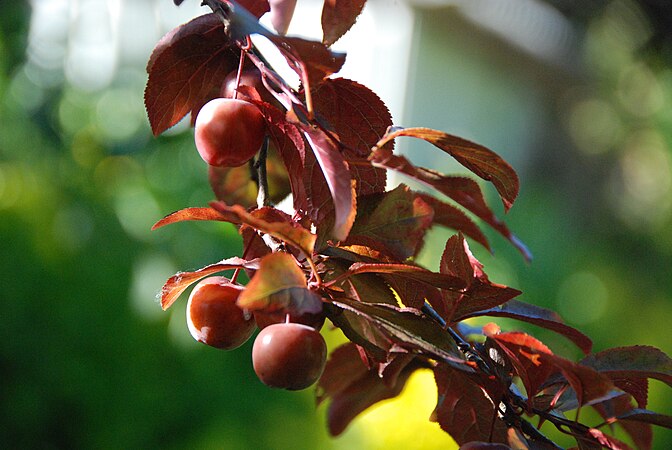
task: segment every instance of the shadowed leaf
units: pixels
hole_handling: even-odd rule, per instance
[[[346,244],[360,244],[376,249],[401,261],[417,254],[422,245],[425,233],[431,225],[434,212],[424,201],[413,194],[408,187],[401,185],[391,191],[379,194],[373,194],[359,198],[358,215],[347,239]]]
[[[318,401],[330,400],[327,413],[327,422],[329,433],[333,436],[340,435],[356,416],[371,406],[383,400],[395,397],[401,392],[411,374],[418,369],[418,365],[412,362],[402,361],[403,366],[389,375],[384,371],[381,378],[376,370],[368,370],[362,361],[354,345],[347,344],[332,353],[318,385]],[[393,376],[394,380],[387,380]]]
[[[472,370],[462,358],[462,355],[449,335],[438,325],[433,321],[417,311],[406,308],[400,308],[390,305],[364,303],[344,298],[332,301],[336,306],[359,314],[375,324],[392,340],[403,348],[418,349],[439,359],[460,370],[471,372]]]
[[[646,346],[625,347],[611,348],[584,358],[580,363],[591,367],[614,378],[640,378],[645,377],[658,379],[672,387],[672,359],[662,351],[654,347]]]
[[[496,443],[507,443],[507,428],[503,422],[497,418],[496,407],[479,386],[464,374],[450,368],[441,365],[434,369],[434,373],[438,391],[438,402],[433,415],[441,427],[445,431],[460,445],[473,441],[488,441]]]
[[[451,205],[441,201],[430,195],[423,193],[416,193],[423,201],[432,207],[434,211],[433,224],[447,227],[460,232],[484,246],[487,250],[491,251],[490,245],[486,237],[475,223],[461,210]]]
[[[321,130],[307,125],[302,125],[302,129],[322,172],[330,193],[334,211],[334,223],[331,233],[336,240],[346,240],[354,221],[357,210],[349,169],[335,143]],[[319,210],[325,206],[313,204],[313,208]]]
[[[573,342],[586,354],[590,353],[592,346],[592,342],[590,338],[576,329],[563,323],[562,319],[556,312],[534,305],[514,300],[508,302],[496,307],[481,311],[476,311],[461,317],[455,317],[454,320],[463,320],[470,317],[484,316],[499,317],[507,317],[530,323],[556,332],[563,335]]]

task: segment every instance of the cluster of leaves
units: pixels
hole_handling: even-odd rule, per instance
[[[346,58],[329,47],[354,24],[366,1],[325,0],[322,18],[324,42],[277,35],[259,24],[258,19],[269,10],[268,0],[207,0],[210,12],[174,29],[159,42],[150,58],[145,101],[152,130],[158,135],[219,94],[222,80],[241,65],[254,65],[262,73],[263,85],[276,101],[268,104],[253,87],[240,87],[245,99],[258,107],[265,119],[271,148],[248,167],[210,167],[210,181],[217,199],[207,207],[187,208],[164,217],[154,228],[185,220],[226,221],[239,227],[245,254],[171,277],[162,288],[161,305],[166,310],[191,284],[208,275],[227,270],[245,270],[252,278],[237,302],[245,310],[299,315],[323,310],[332,325],[339,328],[351,342],[332,351],[317,389],[317,402],[328,402],[328,428],[336,436],[360,413],[378,401],[398,395],[413,371],[427,367],[434,372],[439,399],[432,418],[461,445],[469,444],[470,448],[559,448],[526,419],[535,415],[575,438],[580,448],[629,448],[606,432],[604,426],[619,422],[639,449],[652,448],[651,424],[672,427],[672,418],[647,410],[648,377],[672,385],[672,360],[659,350],[643,346],[616,348],[590,355],[592,342],[581,332],[563,323],[554,312],[515,300],[520,291],[490,281],[469,248],[465,236],[489,249],[489,242],[472,217],[493,228],[529,258],[527,250],[486,204],[480,185],[470,177],[447,175],[416,165],[394,151],[393,141],[400,137],[420,138],[447,154],[478,177],[493,184],[507,211],[516,199],[520,185],[516,173],[501,157],[481,145],[432,129],[394,127],[386,106],[369,88],[350,80],[334,77]],[[557,355],[537,339],[522,332],[504,332],[492,323],[479,330],[465,324],[464,320],[479,316],[514,318],[555,331],[572,340],[587,356],[577,363]],[[268,66],[248,40],[253,33],[264,36],[275,45],[301,80],[301,89],[294,90]],[[428,230],[437,225],[458,231],[446,244],[437,273],[413,263]],[[396,171],[431,188],[433,195],[401,185],[386,191],[387,170]],[[578,410],[591,405],[604,418],[601,424],[588,425],[578,422]],[[291,195],[293,206],[291,215],[274,207],[271,201]],[[270,181],[270,195],[257,188]],[[564,416],[569,410],[577,410],[575,420]],[[268,172],[255,170],[268,164]]]

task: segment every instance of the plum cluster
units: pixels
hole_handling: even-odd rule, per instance
[[[237,348],[251,338],[257,328],[261,328],[253,344],[252,359],[254,370],[261,381],[271,387],[292,390],[304,389],[314,384],[323,372],[326,363],[327,351],[326,343],[318,330],[324,322],[324,317],[313,314],[298,317],[286,316],[283,322],[277,315],[244,311],[235,303],[244,288],[221,276],[213,276],[200,281],[191,292],[188,302],[186,315],[189,330],[194,339],[205,344],[219,349],[230,350]]]

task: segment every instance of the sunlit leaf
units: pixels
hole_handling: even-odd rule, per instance
[[[519,182],[517,174],[510,165],[494,152],[485,147],[462,138],[439,131],[427,128],[394,128],[375,145],[382,148],[390,141],[398,137],[405,136],[423,139],[449,154],[460,163],[482,179],[492,182],[499,193],[506,211],[512,206],[518,194],[519,188]]]
[[[213,202],[209,205],[222,215],[222,220],[237,224],[245,224],[261,232],[266,233],[280,240],[288,243],[303,251],[307,256],[311,256],[314,250],[315,236],[307,230],[296,223],[276,222],[268,222],[254,216],[238,205],[229,206],[221,202]]]
[[[361,12],[367,0],[325,0],[322,12],[321,20],[323,32],[323,42],[327,45],[331,45],[341,37],[353,26]]]
[[[263,310],[267,312],[272,312],[280,309],[297,314],[307,313],[312,314],[319,313],[322,309],[321,299],[314,293],[308,290],[304,273],[298,265],[293,256],[283,252],[275,252],[267,255],[261,259],[259,268],[238,298],[237,303],[241,308],[252,310]]]
[[[237,52],[225,33],[222,21],[214,14],[206,14],[176,28],[163,37],[156,46],[148,62],[147,69],[149,76],[145,91],[145,105],[153,133],[157,135],[176,124],[188,113],[199,108],[208,100],[215,97],[225,76],[237,67],[239,59]]]
[[[184,221],[226,221],[225,217],[213,208],[205,207],[193,207],[187,208],[172,213],[166,216],[157,222],[152,226],[152,230],[154,230],[173,223]]]
[[[356,187],[358,195],[364,195],[376,192],[384,192],[386,185],[386,170],[374,167],[367,158],[372,147],[392,124],[391,116],[384,102],[370,89],[356,82],[342,78],[326,79],[312,93],[314,109],[319,113],[319,119],[324,121],[329,131],[335,135],[342,146],[341,150],[350,167],[351,176],[357,181]]]
[[[188,288],[189,286],[202,278],[215,273],[227,270],[241,268],[255,270],[259,268],[259,264],[258,260],[247,261],[237,257],[225,259],[217,263],[206,266],[198,270],[191,272],[179,272],[167,280],[161,291],[160,303],[162,308],[166,310],[175,302],[182,292]]]
[[[397,171],[406,175],[424,184],[437,190],[453,200],[484,221],[512,243],[523,255],[526,260],[531,260],[531,254],[525,246],[508,228],[505,223],[499,220],[485,202],[481,189],[473,179],[455,176],[447,176],[429,169],[415,166],[404,156],[394,155],[390,148],[386,146],[374,150],[370,156],[371,161],[377,166]]]

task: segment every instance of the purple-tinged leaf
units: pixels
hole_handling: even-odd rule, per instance
[[[649,346],[633,346],[613,348],[588,356],[582,360],[581,364],[589,366],[610,377],[619,379],[626,378],[640,379],[644,377],[658,379],[672,387],[672,359],[659,349]]]
[[[356,416],[371,406],[383,400],[396,397],[402,390],[411,374],[420,367],[415,361],[402,360],[403,367],[399,367],[391,373],[383,371],[381,378],[377,370],[367,369],[354,345],[346,344],[332,353],[322,376],[318,384],[318,401],[330,400],[327,413],[327,422],[329,433],[333,436],[338,436],[343,432]]]
[[[384,264],[368,263],[353,263],[343,277],[349,277],[363,273],[390,274],[394,274],[395,276],[407,278],[415,281],[428,284],[441,289],[454,290],[465,288],[463,281],[456,277],[450,275],[433,272],[418,266],[414,266],[406,264],[396,264],[388,263]]]
[[[538,306],[514,300],[511,300],[504,304],[493,308],[470,313],[461,317],[455,317],[454,320],[463,320],[472,317],[484,316],[513,318],[522,321],[551,330],[563,335],[573,342],[586,354],[590,353],[592,346],[592,342],[590,338],[576,329],[563,323],[562,318],[555,312]]]
[[[392,124],[391,116],[384,102],[370,89],[353,81],[341,78],[324,80],[312,93],[312,101],[319,120],[329,132],[336,136],[344,156],[349,165],[352,177],[357,183],[356,187],[358,196],[385,191],[387,174],[384,169],[374,167],[368,159],[371,148]]]
[[[447,227],[462,233],[484,246],[487,250],[491,251],[490,245],[486,237],[475,223],[461,210],[451,205],[441,201],[430,195],[423,193],[416,193],[420,198],[433,208],[434,212],[433,224]]]
[[[508,443],[506,425],[497,416],[496,411],[497,407],[478,385],[463,373],[440,364],[434,371],[438,392],[438,402],[433,415],[441,427],[445,431],[460,445],[475,441],[489,441],[495,443]]]
[[[672,416],[661,414],[645,409],[632,409],[613,418],[613,419],[621,421],[625,420],[632,421],[642,422],[667,428],[672,430]]]

